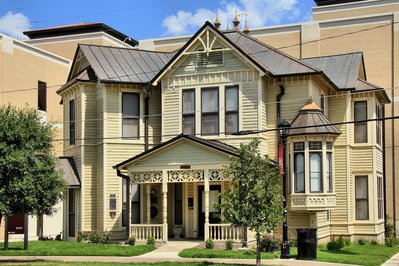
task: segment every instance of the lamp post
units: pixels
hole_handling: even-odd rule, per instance
[[[283,120],[278,124],[280,136],[279,152],[282,147],[282,165],[283,187],[283,205],[284,211],[283,226],[282,231],[283,229],[283,240],[281,246],[281,259],[290,259],[290,246],[288,240],[288,236],[287,213],[287,177],[286,154],[286,146],[288,131],[291,125],[287,120]]]

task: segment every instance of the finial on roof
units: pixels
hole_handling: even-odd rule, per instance
[[[227,19],[226,21],[226,30],[230,30],[229,25],[229,23]]]
[[[322,111],[322,109],[314,102],[312,98],[309,98],[309,99],[306,105],[303,106],[300,111],[312,111],[310,110],[317,111]]]
[[[246,17],[243,31],[243,33],[248,34],[249,32],[249,30],[247,24],[247,19]]]
[[[239,19],[238,18],[237,11],[236,9],[236,14],[234,19],[233,22],[234,26],[234,30],[236,31],[240,30],[238,28],[238,26],[240,23]]]
[[[216,18],[214,24],[215,28],[218,30],[220,30],[221,23],[220,23],[218,15],[218,13],[217,11]]]

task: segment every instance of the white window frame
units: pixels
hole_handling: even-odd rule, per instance
[[[125,88],[119,90],[119,98],[118,102],[119,108],[119,125],[118,140],[120,140],[115,142],[130,143],[135,143],[140,144],[144,143],[144,124],[143,120],[144,116],[144,97],[142,92],[138,89],[129,89]],[[140,108],[139,129],[139,138],[137,139],[123,138],[122,132],[123,134],[122,113],[122,97],[123,93],[139,93]],[[109,96],[107,96],[108,100]],[[106,92],[109,93],[109,91]],[[104,118],[106,121],[105,117]]]

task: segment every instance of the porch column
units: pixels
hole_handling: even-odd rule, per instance
[[[150,224],[151,222],[151,184],[146,184],[146,188],[147,204],[147,224]]]
[[[163,203],[163,242],[167,242],[168,240],[168,233],[167,214],[167,172],[168,171],[164,170],[162,172],[162,185]]]
[[[205,201],[205,220],[204,237],[206,241],[209,237],[209,179],[208,170],[205,170],[204,173],[204,183]]]

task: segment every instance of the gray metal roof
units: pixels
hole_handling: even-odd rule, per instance
[[[288,135],[292,136],[293,135],[298,135],[321,134],[329,134],[336,135],[341,134],[340,130],[336,126],[332,125],[330,121],[325,117],[321,108],[311,100],[301,109],[296,117],[292,122],[289,130]]]
[[[80,187],[80,181],[78,173],[76,167],[75,163],[72,157],[61,157],[58,159],[59,163],[55,168],[63,173],[63,178],[66,180],[69,187]]]
[[[300,60],[319,69],[323,71],[338,88],[343,89],[355,89],[357,86],[359,75],[359,70],[363,63],[363,57],[362,53],[358,52],[356,53],[344,54],[311,58],[307,58]]]
[[[96,74],[99,80],[103,82],[136,83],[149,83],[154,76],[161,70],[170,59],[173,53],[156,52],[136,49],[91,45],[82,45],[78,45]]]
[[[229,31],[222,34],[239,48],[248,56],[259,63],[274,76],[280,76],[304,74],[311,74],[320,73],[319,69],[293,57],[248,35],[241,32],[233,31]]]

